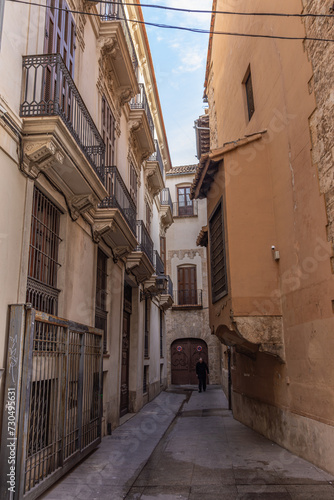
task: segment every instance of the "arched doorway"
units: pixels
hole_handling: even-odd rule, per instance
[[[196,374],[196,364],[201,356],[208,365],[208,350],[206,342],[200,339],[190,338],[184,338],[182,339],[178,339],[173,342],[171,346],[171,380],[172,384],[179,385],[197,384],[198,380]]]

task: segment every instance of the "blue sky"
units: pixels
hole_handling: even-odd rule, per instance
[[[173,166],[197,163],[194,122],[202,113],[205,105],[202,100],[208,41],[208,35],[168,29],[146,26],[153,60],[159,93]],[[208,29],[210,28],[210,14],[199,14],[175,12],[146,7],[142,7],[145,21],[149,22]],[[211,10],[213,0],[142,0],[145,4],[192,9]]]

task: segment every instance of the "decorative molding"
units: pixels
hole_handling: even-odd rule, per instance
[[[187,254],[189,259],[193,260],[197,255],[203,259],[205,258],[204,252],[204,248],[199,248],[197,249],[190,249],[176,250],[172,250],[168,251],[168,258],[171,259],[174,257],[178,258],[179,260],[183,260]]]
[[[23,168],[30,178],[37,178],[40,171],[44,171],[59,164],[63,164],[64,160],[64,155],[57,147],[56,143],[51,140],[47,140],[42,142],[30,142],[24,146],[24,155]]]
[[[104,234],[108,233],[110,231],[114,231],[115,229],[115,225],[113,221],[107,223],[103,222],[100,223],[98,222],[92,225],[92,236],[93,240],[95,243],[99,243]]]
[[[71,215],[74,220],[78,218],[80,214],[85,212],[97,206],[98,202],[97,198],[91,194],[86,195],[79,195],[75,196],[68,200],[68,204],[70,209]]]

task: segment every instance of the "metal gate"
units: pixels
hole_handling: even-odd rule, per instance
[[[2,430],[2,443],[8,443],[13,448],[2,446],[0,463],[2,472],[0,495],[1,499],[29,499],[36,498],[101,442],[102,347],[103,331],[66,320],[19,305],[10,306],[10,326],[5,389],[5,407]]]

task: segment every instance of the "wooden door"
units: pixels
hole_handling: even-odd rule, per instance
[[[199,383],[196,374],[196,364],[201,356],[208,365],[208,352],[207,345],[204,340],[198,339],[187,338],[183,339],[179,339],[173,342],[171,348],[171,356],[172,384],[179,385],[193,385]]]
[[[129,355],[130,333],[130,314],[124,310],[123,315],[123,324],[122,347],[122,356],[121,363],[122,361],[121,372],[121,384],[120,407],[120,417],[128,413],[128,406],[129,386],[128,388],[129,380]]]
[[[185,267],[178,267],[178,305],[197,305],[197,287],[196,270],[196,266],[189,266]]]

